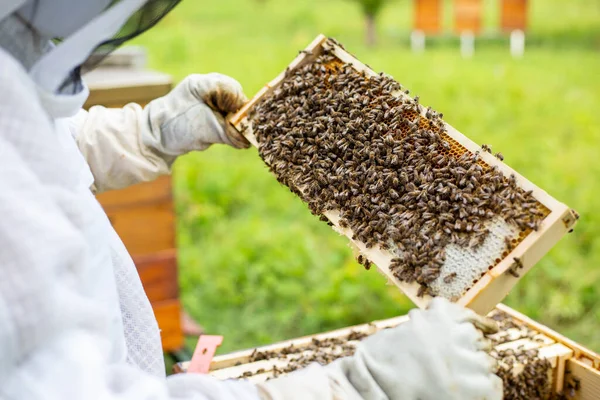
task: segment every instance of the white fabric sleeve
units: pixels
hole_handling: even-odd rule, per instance
[[[89,111],[82,110],[71,120],[71,130],[74,135],[79,148],[87,162],[94,177],[94,183],[92,190],[96,193],[123,188],[138,183],[151,181],[162,175],[170,173],[170,167],[176,157],[162,153],[144,143],[144,136],[148,136],[148,128],[145,120],[144,110],[139,104],[131,103],[121,108],[112,109],[99,106],[91,107]]]
[[[91,190],[98,192],[126,187],[136,183],[153,180],[160,175],[169,173],[171,165],[178,156],[193,151],[202,151],[214,144],[224,144],[237,148],[249,147],[247,140],[226,121],[225,115],[238,109],[246,101],[240,84],[232,78],[218,73],[189,75],[168,94],[152,101],[143,108],[136,104],[129,104],[121,109],[110,109],[99,106],[92,107],[88,113],[82,111],[71,121],[71,130],[77,141],[79,147],[90,167],[96,181]]]
[[[44,186],[21,159],[12,146],[0,137],[0,216],[0,270],[2,274],[0,281],[0,355],[0,398],[37,400],[42,399],[60,400],[67,399],[196,399],[201,400],[258,399],[255,386],[242,382],[220,382],[206,376],[188,375],[165,381],[140,371],[124,362],[111,362],[108,315],[104,305],[87,296],[80,281],[81,269],[85,268],[86,244],[84,237],[65,215],[65,211],[51,200]]]

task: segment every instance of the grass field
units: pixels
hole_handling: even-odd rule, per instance
[[[505,303],[600,352],[600,214],[597,209],[600,189],[600,2],[587,0],[548,0],[531,2],[531,30],[524,59],[510,59],[506,39],[488,39],[477,42],[475,57],[465,60],[460,57],[455,40],[437,39],[424,54],[412,54],[407,44],[412,10],[407,0],[391,1],[379,19],[379,45],[373,49],[363,47],[363,21],[357,6],[348,1],[221,0],[217,2],[184,1],[160,25],[136,41],[149,49],[151,66],[170,73],[179,80],[189,73],[222,72],[241,81],[249,97],[276,75],[320,32],[335,37],[372,68],[387,72],[421,98],[421,102],[443,112],[447,121],[478,143],[487,143],[504,154],[507,163],[558,199],[579,211],[582,217],[576,231],[562,240],[519,284]],[[377,272],[363,270],[353,259],[345,241],[309,213],[305,205],[274,180],[254,150],[242,151],[216,146],[205,152],[187,155],[176,162],[175,169],[182,296],[186,309],[212,333],[226,336],[222,352],[401,314],[413,307],[410,301],[387,284]],[[485,18],[491,31],[495,30],[496,2],[487,0]]]

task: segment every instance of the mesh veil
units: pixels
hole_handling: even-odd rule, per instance
[[[61,86],[60,91],[70,87],[75,93],[81,89],[81,73],[89,71],[95,67],[107,56],[123,44],[141,34],[155,25],[181,1],[179,0],[149,0],[131,16],[116,35],[100,43],[92,52],[86,62],[73,70]],[[106,8],[109,9],[122,0],[115,0]],[[60,42],[60,38],[55,41]]]
[[[99,44],[93,52],[92,55],[86,64],[86,68],[92,67],[113,51],[124,43],[144,32],[155,25],[181,1],[179,0],[148,0],[137,12],[133,14],[117,34],[113,37]],[[119,0],[111,2],[110,7],[119,2]]]

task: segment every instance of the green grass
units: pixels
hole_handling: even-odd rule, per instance
[[[600,214],[598,210],[600,191],[600,1],[531,1],[531,30],[524,59],[510,59],[506,39],[478,41],[474,59],[461,59],[455,40],[438,39],[424,54],[412,54],[407,46],[412,11],[407,0],[389,3],[379,21],[380,44],[375,50],[363,47],[363,23],[358,7],[347,1],[221,0],[217,2],[196,2],[187,0],[153,30],[136,41],[149,49],[151,66],[170,73],[178,80],[189,74],[218,71],[238,78],[250,96],[285,68],[295,55],[320,32],[336,37],[353,53],[377,70],[391,74],[426,103],[443,112],[447,121],[477,142],[490,144],[504,153],[507,163],[555,197],[582,213],[576,231],[562,240],[514,289],[505,303],[600,352]],[[225,335],[223,352],[405,313],[413,304],[374,271],[365,271],[353,260],[346,241],[312,216],[304,205],[270,175],[255,150],[239,151],[216,145],[208,151],[184,156],[175,165],[182,298],[186,309],[212,333]],[[495,2],[486,0],[486,20],[495,28]]]

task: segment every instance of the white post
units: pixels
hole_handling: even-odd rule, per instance
[[[512,57],[519,58],[523,56],[525,48],[525,33],[521,30],[513,30],[510,35],[510,50]]]
[[[460,47],[461,55],[465,58],[469,58],[473,56],[474,52],[474,36],[473,32],[469,31],[461,32],[460,39]]]
[[[420,30],[415,30],[411,32],[411,48],[413,52],[417,52],[420,53],[424,51],[425,49],[425,34]]]

